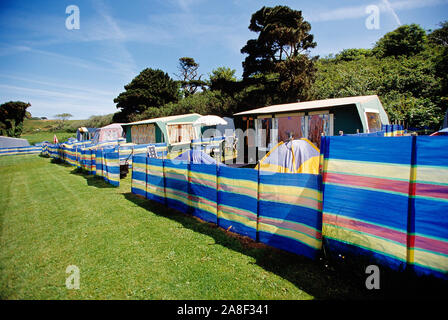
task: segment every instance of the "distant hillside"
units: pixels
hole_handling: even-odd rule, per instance
[[[56,129],[60,120],[35,120],[25,119],[24,122],[23,134],[31,134],[44,131],[61,131]],[[81,126],[86,120],[65,120],[65,131],[76,132],[78,122]]]
[[[52,142],[55,134],[60,142],[65,141],[69,138],[76,136],[76,129],[79,123],[80,127],[86,120],[66,120],[65,130],[57,130],[58,120],[36,120],[24,119],[24,126],[21,138],[27,139],[31,145],[37,143],[44,141],[48,141]]]

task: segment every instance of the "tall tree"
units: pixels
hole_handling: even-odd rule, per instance
[[[404,37],[400,39],[411,48],[424,48],[417,53],[410,50],[398,55],[398,51],[378,51],[378,41],[374,50],[364,49],[348,49],[344,50],[332,58],[320,59],[316,65],[318,69],[317,78],[314,84],[314,98],[318,99],[375,94],[379,96],[391,122],[402,122],[406,128],[417,128],[430,127],[437,130],[445,115],[447,96],[447,76],[448,72],[446,55],[444,56],[443,36],[444,32],[438,29],[433,32],[437,35],[437,41],[432,40],[432,33],[428,35],[428,40],[424,37],[418,37],[418,41],[414,43],[415,37]],[[400,27],[384,37],[379,42],[383,48],[393,48],[388,42],[393,38],[392,44],[399,40],[398,34],[407,34],[408,28]],[[386,57],[380,53],[389,52]],[[421,35],[421,30],[416,33]]]
[[[210,90],[220,90],[227,93],[232,92],[236,82],[237,82],[235,75],[236,70],[226,67],[219,67],[211,71],[209,75],[209,82]]]
[[[23,122],[27,114],[27,109],[32,104],[19,101],[11,101],[0,105],[0,135],[12,137],[20,137],[23,130]]]
[[[199,64],[193,58],[189,57],[183,57],[179,59],[179,64],[178,69],[181,73],[176,76],[180,79],[182,88],[184,92],[185,97],[192,95],[197,92],[200,87],[203,89],[206,83],[201,80],[202,75],[198,75]]]
[[[276,95],[278,102],[291,102],[299,100],[306,100],[310,97],[308,92],[314,80],[315,69],[314,64],[316,58],[310,58],[309,50],[315,47],[314,37],[310,33],[311,25],[303,19],[302,12],[285,6],[276,6],[274,7],[263,7],[252,15],[249,27],[251,31],[258,33],[258,38],[249,40],[241,50],[242,54],[248,54],[243,63],[243,79],[252,85],[257,83],[265,91],[270,91],[268,95]]]
[[[434,45],[439,47],[438,53],[434,56],[435,66],[436,75],[442,79],[442,94],[447,102],[448,100],[448,21],[443,21],[445,22],[439,24],[440,28],[437,29],[430,33],[428,37],[429,42]]]
[[[58,122],[57,129],[62,129],[64,127],[65,123],[69,118],[73,117],[73,115],[69,113],[61,113],[54,116],[59,120]]]
[[[112,117],[115,122],[129,122],[149,108],[158,108],[170,102],[176,102],[179,98],[179,86],[177,82],[172,79],[168,74],[158,69],[156,70],[150,68],[145,69],[128,84],[124,86],[125,91],[119,94],[113,101],[117,104],[116,107],[121,110]]]
[[[444,21],[438,25],[441,27],[431,32],[428,36],[428,40],[432,43],[446,47],[448,47],[448,21]]]
[[[408,25],[403,25],[396,29],[384,35],[375,45],[373,49],[374,53],[379,57],[396,56],[406,55],[407,56],[417,54],[425,49],[426,39],[426,31],[416,24],[412,24]]]

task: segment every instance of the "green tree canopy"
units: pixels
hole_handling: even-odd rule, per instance
[[[438,25],[441,27],[431,32],[428,36],[428,40],[432,43],[446,47],[448,47],[448,21],[444,21]]]
[[[210,90],[221,90],[227,92],[233,92],[233,88],[235,87],[235,83],[237,82],[237,78],[235,76],[236,70],[226,67],[219,67],[211,71],[209,75],[209,82]]]
[[[243,63],[243,79],[251,85],[258,84],[260,89],[268,91],[270,96],[277,96],[277,102],[292,102],[298,99],[304,100],[308,99],[308,91],[314,79],[314,59],[309,58],[309,50],[315,47],[314,36],[310,34],[311,26],[308,22],[304,20],[301,11],[293,10],[286,6],[278,6],[274,7],[263,7],[252,15],[249,27],[251,31],[258,33],[258,38],[249,40],[241,50],[242,54],[248,54]]]
[[[27,109],[32,104],[19,101],[11,101],[0,105],[0,135],[12,137],[20,137],[23,130],[23,122],[27,114]]]
[[[201,80],[202,75],[198,75],[199,64],[193,58],[187,57],[183,57],[179,59],[179,64],[178,69],[181,73],[177,75],[181,82],[181,86],[184,92],[185,97],[195,94],[199,88],[204,88],[206,82]]]
[[[115,114],[113,120],[116,122],[128,122],[133,120],[133,118],[139,115],[149,108],[158,108],[170,102],[176,102],[179,98],[179,86],[177,82],[170,78],[168,74],[159,69],[155,70],[150,68],[145,69],[128,84],[124,86],[125,91],[119,94],[113,101],[117,104],[116,107],[121,110]]]
[[[373,49],[374,53],[380,57],[407,55],[406,56],[417,54],[425,49],[426,40],[426,31],[416,24],[411,24],[409,25],[403,25],[396,29],[384,35],[375,45]]]
[[[364,49],[360,48],[362,49],[345,49],[336,55],[336,60],[341,61],[349,61],[362,59],[368,57],[372,56],[372,50],[370,49]]]
[[[443,85],[446,81],[447,72],[443,72],[443,47],[435,44],[429,46],[425,37],[420,37],[420,43],[415,43],[413,47],[422,47],[423,49],[417,53],[385,56],[365,54],[370,49],[347,49],[338,54],[334,58],[320,59],[317,64],[318,71],[316,80],[313,86],[313,99],[320,99],[375,94],[379,96],[391,122],[401,122],[407,127],[415,128],[430,127],[437,130],[442,121],[446,107],[443,97],[446,92]],[[402,33],[403,28],[401,27],[388,34],[395,34]]]
[[[436,75],[442,79],[442,94],[447,102],[448,100],[448,20],[440,24],[440,28],[435,30],[429,34],[428,38],[430,43],[440,48],[434,56],[435,68]]]

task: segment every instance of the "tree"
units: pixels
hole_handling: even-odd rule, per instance
[[[220,90],[226,92],[233,92],[233,88],[234,88],[237,81],[235,74],[236,70],[226,67],[219,67],[211,71],[209,75],[209,82],[210,90]]]
[[[440,49],[434,57],[436,75],[442,79],[442,94],[447,101],[448,91],[448,21],[444,21],[446,22],[440,23],[440,28],[435,30],[429,34],[428,39],[430,43],[435,45],[439,47]]]
[[[444,22],[439,24],[440,28],[433,31],[428,35],[428,38],[429,42],[446,47],[448,47],[448,21],[444,21]]]
[[[372,55],[372,50],[368,49],[345,49],[336,55],[336,60],[341,61],[349,61],[362,59],[368,57]]]
[[[27,109],[32,104],[19,101],[11,101],[0,105],[0,135],[12,137],[20,137],[23,130],[23,122],[27,114]]]
[[[277,6],[275,7],[264,7],[252,15],[249,27],[251,31],[258,33],[258,38],[249,40],[241,50],[242,54],[248,54],[243,63],[243,79],[250,85],[258,85],[258,90],[267,91],[269,96],[276,97],[277,102],[294,102],[298,99],[305,100],[309,98],[308,91],[314,79],[315,70],[314,65],[315,59],[309,58],[309,50],[315,47],[314,37],[310,33],[311,25],[303,19],[301,11],[293,10],[286,6]]]
[[[57,130],[60,130],[64,128],[65,124],[65,123],[69,118],[73,117],[73,115],[68,113],[61,113],[63,114],[59,114],[55,115],[55,118],[59,119],[58,123],[56,127]]]
[[[158,108],[170,102],[176,102],[179,98],[179,86],[177,82],[170,78],[168,74],[159,69],[155,70],[150,68],[145,69],[128,84],[124,86],[125,91],[119,94],[113,101],[117,104],[116,106],[120,111],[116,113],[113,118],[114,122],[128,122],[142,113],[150,107]]]
[[[318,69],[316,80],[313,86],[314,99],[320,99],[375,94],[379,96],[391,122],[400,122],[407,128],[415,128],[430,127],[437,129],[443,119],[445,108],[443,98],[443,84],[447,73],[437,69],[443,67],[443,59],[440,53],[442,47],[438,45],[427,45],[425,37],[420,39],[421,43],[416,46],[422,45],[424,49],[418,53],[410,55],[387,56],[364,54],[362,49],[346,49],[332,58],[320,59],[316,65]]]
[[[374,53],[379,57],[396,56],[404,55],[407,56],[417,54],[425,49],[426,40],[426,31],[416,24],[412,24],[408,25],[403,25],[396,29],[384,35],[375,45],[373,49]]]
[[[206,83],[201,80],[202,75],[198,76],[198,72],[199,64],[195,62],[194,58],[187,57],[183,57],[179,59],[179,64],[178,68],[181,74],[177,75],[181,82],[181,86],[184,92],[185,97],[192,95],[200,88],[198,87],[204,88]]]

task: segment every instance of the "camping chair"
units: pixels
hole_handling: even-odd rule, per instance
[[[235,153],[237,149],[237,138],[234,136],[226,136],[224,142],[224,155],[228,154],[229,150],[230,151],[232,152],[232,156],[236,154]]]
[[[147,147],[147,156],[150,158],[158,158],[157,155],[156,150],[154,145],[152,145]]]
[[[212,137],[210,143],[206,148],[206,150],[209,150],[210,156],[212,156],[214,158],[218,158],[220,162],[221,160],[223,147],[225,142],[225,139],[222,137]]]

